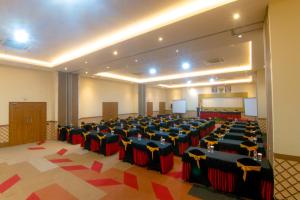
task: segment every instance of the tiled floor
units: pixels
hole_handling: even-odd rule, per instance
[[[0,199],[20,200],[27,199],[33,200],[37,199],[66,200],[80,199],[84,200],[105,199],[141,199],[145,200],[150,199],[199,199],[199,194],[192,196],[195,192],[189,192],[196,189],[192,184],[181,181],[181,161],[179,157],[175,157],[175,164],[173,170],[166,175],[162,175],[158,172],[135,166],[118,160],[118,154],[108,157],[84,150],[78,145],[71,145],[64,142],[52,141],[48,141],[40,145],[34,144],[30,144],[13,147],[0,148]]]

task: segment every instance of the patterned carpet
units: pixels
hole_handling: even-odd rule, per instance
[[[126,163],[118,160],[118,154],[106,158],[102,155],[84,150],[78,145],[71,145],[63,142],[53,141],[47,141],[46,143],[38,144],[31,144],[2,148],[0,150],[0,199],[20,200],[25,199],[33,200],[44,199],[67,200],[80,199],[85,200],[108,199],[141,199],[145,200],[150,199],[173,200],[180,199],[231,199],[210,190],[204,187],[197,187],[185,182],[181,181],[181,159],[175,156],[175,162],[173,170],[166,175],[162,175],[158,172]]]

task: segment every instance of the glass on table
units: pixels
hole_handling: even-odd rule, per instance
[[[211,152],[211,146],[209,145],[207,145],[207,151],[210,152]]]
[[[256,160],[257,160],[257,151],[255,149],[253,152],[253,159]]]
[[[258,153],[257,155],[257,159],[258,161],[262,161],[262,153]]]

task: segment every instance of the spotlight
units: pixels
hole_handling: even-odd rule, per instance
[[[240,18],[240,14],[239,13],[235,13],[234,15],[233,13],[233,19],[238,20]]]
[[[157,73],[157,70],[154,68],[150,68],[149,71],[150,74],[153,75]]]
[[[190,68],[190,64],[188,62],[184,62],[182,65],[182,69],[186,70]]]
[[[14,40],[17,42],[21,43],[25,43],[29,41],[29,34],[24,30],[16,30],[14,33]]]

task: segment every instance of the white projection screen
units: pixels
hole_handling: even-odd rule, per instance
[[[178,114],[182,113],[186,113],[186,100],[173,100],[172,105],[172,112],[175,113],[180,113]]]
[[[255,98],[244,98],[244,103],[245,115],[248,116],[257,116],[257,99]]]
[[[243,98],[204,98],[202,101],[203,108],[204,107],[209,107],[226,108],[242,108],[243,106]]]

